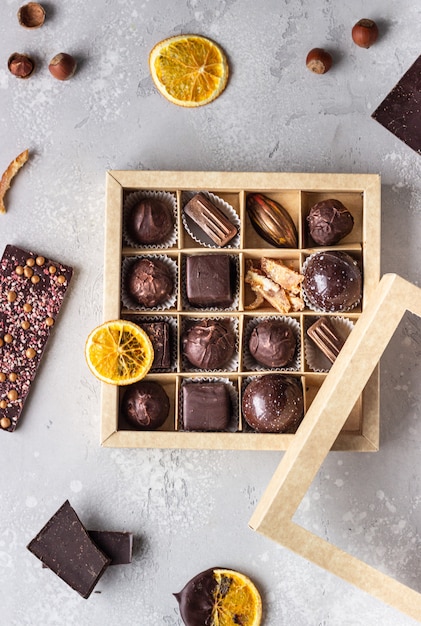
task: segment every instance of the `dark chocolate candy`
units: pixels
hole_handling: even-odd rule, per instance
[[[328,317],[322,317],[317,320],[308,328],[307,333],[314,343],[329,360],[333,364],[345,342],[345,341],[336,330]]]
[[[163,388],[159,383],[153,381],[144,380],[129,386],[126,390],[123,397],[121,410],[123,415],[130,425],[139,430],[154,430],[162,426],[169,414],[170,402],[168,396]]]
[[[73,589],[83,597],[88,598],[100,578],[109,564],[110,559],[102,553],[92,540],[71,505],[67,500],[26,547],[50,569]]]
[[[193,306],[201,308],[227,308],[231,306],[233,302],[233,281],[230,257],[225,254],[210,254],[206,255],[200,255],[188,256],[186,259],[186,293],[189,303]]]
[[[194,367],[207,370],[220,369],[224,367],[230,360],[234,354],[235,346],[235,338],[233,329],[229,320],[225,320],[201,319],[193,324],[183,335],[182,340],[182,348],[183,354]]]
[[[379,123],[414,150],[421,155],[421,56],[419,56],[413,64],[403,76],[374,112],[371,116]]]
[[[213,204],[209,198],[201,192],[194,196],[184,207],[183,212],[191,218],[194,223],[215,243],[221,247],[225,246],[234,238],[238,231],[236,226],[232,223],[218,207]]]
[[[242,406],[243,416],[251,428],[257,432],[264,433],[279,433],[294,432],[303,418],[304,412],[303,392],[300,384],[293,378],[278,374],[268,374],[254,378],[243,391]]]
[[[159,244],[165,242],[173,231],[174,225],[174,217],[170,207],[164,202],[155,198],[144,198],[132,208],[127,217],[127,231],[129,235],[136,243],[148,245]]]
[[[183,428],[188,431],[221,431],[226,430],[229,424],[231,412],[231,403],[230,396],[227,384],[220,382],[197,382],[197,383],[185,383],[182,388],[183,410]]]
[[[129,564],[132,562],[133,542],[133,533],[127,532],[99,531],[89,530],[88,533],[90,537],[101,551],[109,557],[110,561],[109,565],[114,565]]]
[[[128,270],[126,287],[129,295],[137,303],[148,308],[152,308],[163,304],[170,298],[174,290],[173,278],[169,269],[165,262],[159,259],[143,257],[134,262]]]
[[[348,210],[339,200],[333,199],[328,199],[317,203],[310,210],[307,220],[310,234],[315,243],[324,246],[328,246],[336,244],[353,230],[354,220],[352,215]]]
[[[157,322],[143,322],[139,324],[144,331],[148,334],[152,344],[154,352],[154,358],[151,370],[168,369],[171,365],[170,333],[169,325],[168,322],[162,321]]]
[[[290,325],[281,320],[273,319],[268,320],[263,320],[256,324],[251,333],[249,340],[249,350],[251,355],[255,358],[257,362],[268,367],[285,367],[293,360],[296,349],[296,338]]]
[[[130,564],[132,560],[133,542],[133,534],[129,532],[99,531],[88,530],[88,535],[96,545],[110,560],[109,566],[115,565]],[[43,567],[48,567],[44,562]]]
[[[174,595],[178,602],[181,616],[186,626],[203,626],[207,624],[212,624],[212,614],[215,604],[215,595],[217,587],[217,582],[214,576],[214,567],[197,575],[188,582],[182,590]]]
[[[14,431],[20,418],[25,402],[36,374],[48,340],[60,310],[73,273],[72,268],[29,251],[8,244],[5,249],[0,265],[0,429]]]
[[[351,309],[358,304],[362,295],[362,277],[357,262],[345,252],[337,251],[328,251],[314,254],[307,260],[304,272],[303,288],[308,301],[315,309],[326,312],[343,311]]]

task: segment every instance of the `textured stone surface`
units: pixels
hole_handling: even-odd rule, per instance
[[[82,350],[88,333],[102,318],[104,180],[106,169],[178,169],[349,172],[379,172],[383,178],[382,272],[392,271],[421,284],[421,157],[369,117],[419,54],[419,4],[413,0],[334,3],[327,0],[268,0],[263,4],[250,0],[131,0],[49,3],[45,26],[31,33],[17,25],[17,3],[7,0],[0,7],[0,99],[0,171],[27,146],[31,152],[30,160],[14,181],[6,199],[9,213],[0,217],[0,250],[9,242],[39,252],[76,268],[72,284],[19,429],[12,435],[0,432],[0,454],[3,469],[0,490],[0,538],[1,622],[9,626],[92,625],[182,626],[173,594],[197,573],[219,563],[248,573],[261,588],[266,609],[265,626],[365,626],[369,624],[412,626],[415,622],[248,529],[249,517],[280,460],[278,453],[103,449],[99,448],[99,386],[86,367]],[[408,318],[381,363],[382,435],[379,454],[334,453],[329,456],[296,515],[301,523],[408,584],[420,587],[419,534],[421,475],[418,467],[421,432],[420,321]],[[133,564],[108,569],[88,602],[81,600],[31,556],[24,546],[67,497],[89,527],[135,532]],[[192,32],[207,35],[222,45],[233,69],[225,94],[210,105],[193,111],[177,108],[155,92],[148,70],[148,52],[158,40],[172,35]],[[64,84],[50,77],[47,61],[59,51],[71,52],[80,61],[76,75]],[[352,44],[351,26],[363,16],[377,20],[381,37],[368,51]],[[29,80],[19,81],[7,72],[7,57],[17,49],[37,58],[37,70]],[[331,50],[335,63],[327,75],[317,77],[305,68],[306,53],[317,45]]]

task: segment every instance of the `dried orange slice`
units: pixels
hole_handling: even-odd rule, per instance
[[[101,381],[120,386],[134,383],[145,377],[152,365],[154,354],[152,344],[146,332],[134,323],[124,320],[113,320],[96,327],[88,336],[85,347],[85,356],[89,367],[93,374]]]
[[[168,38],[156,44],[149,55],[149,66],[154,83],[162,95],[173,103],[185,107],[195,107],[207,104],[219,96],[226,86],[229,72],[228,62],[222,49],[215,43],[207,38],[196,35],[181,35]]]
[[[220,568],[212,568],[197,575],[188,582],[180,593],[174,594],[179,603],[180,611],[184,623],[188,626],[201,623],[211,626],[260,626],[262,614],[262,604],[261,597],[254,583],[245,575],[237,571]]]

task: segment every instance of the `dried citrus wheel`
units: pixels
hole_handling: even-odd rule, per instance
[[[206,624],[210,626],[257,626],[261,625],[262,609],[262,603],[260,595],[253,582],[242,573],[232,570],[220,568],[212,568],[197,575],[188,582],[180,593],[174,594],[179,603],[182,619],[187,626],[192,626],[196,624]]]
[[[155,84],[162,95],[175,104],[187,107],[195,107],[207,104],[219,96],[225,88],[229,72],[228,64],[225,55],[219,46],[209,39],[195,35],[181,35],[166,39],[156,44],[149,55],[149,63],[151,74]]]
[[[88,365],[93,374],[102,381],[116,385],[126,385],[134,383],[142,379],[148,372],[153,362],[154,354],[151,342],[146,332],[134,323],[124,320],[112,320],[97,327],[89,334],[85,348],[85,354]]]

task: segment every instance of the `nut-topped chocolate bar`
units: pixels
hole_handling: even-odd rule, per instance
[[[119,447],[262,449],[286,449],[332,367],[337,354],[361,314],[379,279],[380,253],[380,180],[378,175],[193,172],[112,171],[107,173],[104,321],[123,317],[140,325],[149,333],[156,357],[144,385],[121,388],[103,384],[101,445]],[[377,371],[359,398],[335,444],[335,449],[372,450],[378,446],[378,375]]]

